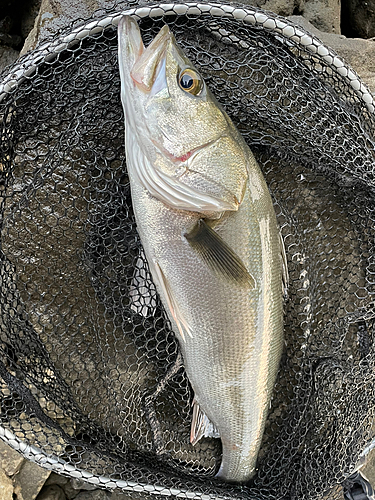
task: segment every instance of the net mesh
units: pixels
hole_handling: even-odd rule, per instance
[[[113,6],[112,12],[97,12],[88,27],[74,26],[24,58],[4,76],[0,97],[1,131],[0,164],[1,240],[0,263],[0,436],[26,456],[51,469],[104,487],[192,498],[220,498],[332,500],[344,498],[338,485],[353,471],[361,454],[374,438],[375,353],[373,344],[375,275],[374,116],[368,92],[352,70],[308,33],[283,19],[255,8],[179,3],[134,9],[147,45],[167,22],[184,51],[198,68],[252,149],[266,177],[286,248],[290,281],[288,298],[285,304],[285,346],[254,479],[246,486],[229,485],[214,479],[221,457],[220,439],[203,438],[195,447],[189,444],[192,392],[184,369],[179,370],[154,400],[154,413],[163,450],[156,450],[149,422],[147,401],[178,357],[179,346],[151,280],[134,221],[124,153],[124,131],[117,58],[117,24],[122,3]]]

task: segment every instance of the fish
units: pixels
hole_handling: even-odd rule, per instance
[[[216,477],[227,482],[246,483],[254,474],[283,346],[283,293],[287,278],[286,258],[269,190],[255,157],[227,114],[208,88],[202,76],[179,46],[167,23],[146,48],[143,42],[138,24],[131,16],[125,15],[120,19],[118,28],[119,50],[118,56],[121,85],[121,97],[125,120],[125,151],[133,205],[137,228],[154,283],[178,340],[185,369],[194,393],[193,414],[190,440],[193,445],[203,436],[220,436],[222,444],[222,459]]]

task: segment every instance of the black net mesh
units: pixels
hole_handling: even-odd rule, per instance
[[[189,442],[192,392],[184,370],[179,370],[155,400],[154,410],[164,452],[156,453],[145,404],[176,359],[179,347],[153,285],[145,286],[150,278],[135,225],[124,154],[124,130],[117,59],[118,10],[98,13],[87,28],[72,28],[22,60],[4,76],[0,106],[1,121],[0,386],[0,436],[28,457],[53,470],[106,487],[194,498],[305,499],[340,499],[342,494],[338,485],[353,471],[362,452],[374,438],[375,378],[374,353],[375,233],[374,118],[370,95],[352,70],[314,38],[287,21],[254,9],[214,6],[207,3],[140,7],[137,12],[146,45],[167,22],[186,53],[198,68],[255,153],[269,185],[286,248],[290,279],[289,298],[285,306],[285,347],[254,479],[246,486],[227,485],[213,478],[220,464],[221,440],[205,438],[194,447]]]

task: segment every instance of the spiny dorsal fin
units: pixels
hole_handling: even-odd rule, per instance
[[[245,285],[254,288],[255,284],[254,278],[250,274],[239,257],[209,225],[201,218],[191,232],[183,234],[191,246],[212,269],[214,271],[234,281],[238,284]]]

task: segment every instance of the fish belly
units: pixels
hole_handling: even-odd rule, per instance
[[[169,311],[167,298],[154,273],[153,278],[180,343],[186,371],[200,407],[217,428],[221,436],[223,452],[221,465],[218,476],[227,481],[236,482],[246,482],[253,475],[281,354],[283,325],[281,271],[281,263],[277,223],[268,190],[260,173],[255,196],[249,187],[238,211],[225,214],[215,228],[220,237],[236,252],[255,281],[255,287],[243,286],[213,272],[189,244],[183,235],[200,219],[197,213],[173,210],[150,195],[140,184],[131,180],[132,196],[138,229],[151,270],[155,261],[161,269],[183,319],[191,331],[182,338],[178,333],[177,325]]]

